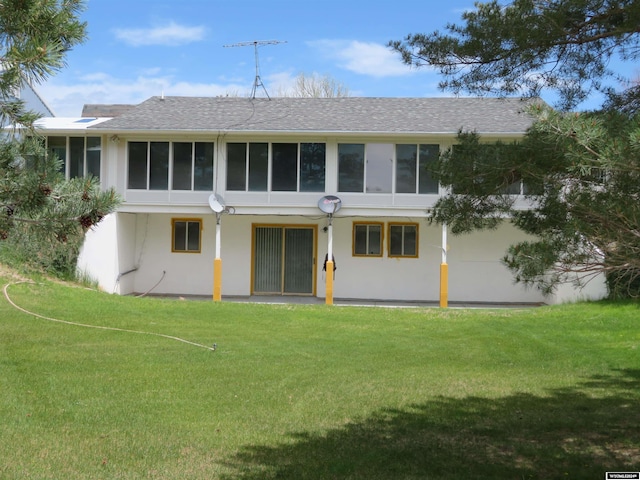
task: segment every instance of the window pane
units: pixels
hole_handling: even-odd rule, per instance
[[[172,189],[177,190],[191,190],[192,168],[192,143],[180,142],[175,142],[173,145],[173,176]]]
[[[227,190],[237,190],[244,191],[246,188],[246,143],[229,143],[227,146]]]
[[[393,149],[393,144],[367,144],[366,159],[366,193],[392,193],[392,188]]]
[[[195,147],[195,159],[194,182],[194,189],[200,191],[208,191],[213,190],[213,164],[214,144],[210,142],[196,142]]]
[[[504,193],[510,195],[519,195],[521,192],[521,181],[519,180],[509,185],[504,189],[503,190]]]
[[[48,137],[48,148],[49,154],[59,159],[62,163],[59,171],[64,174],[66,170],[66,137],[55,137],[51,136],[53,137]]]
[[[200,222],[196,221],[191,221],[193,222],[188,222],[187,228],[188,226],[187,236],[188,242],[187,249],[190,251],[200,251]]]
[[[268,181],[268,143],[249,143],[249,191],[267,191]]]
[[[354,225],[354,254],[359,255],[367,255],[367,225]]]
[[[326,152],[326,143],[302,143],[300,146],[301,150],[300,157],[300,192],[325,192],[325,174]]]
[[[380,225],[371,225],[367,227],[369,232],[368,239],[368,255],[381,255],[381,234],[382,230]]]
[[[390,255],[395,256],[402,256],[402,246],[403,230],[402,226],[390,226],[389,247]]]
[[[86,158],[87,174],[98,178],[100,177],[101,155],[101,137],[87,137],[86,142]]]
[[[338,144],[338,191],[343,192],[364,192],[364,144]]]
[[[186,222],[182,221],[174,222],[174,251],[182,251],[186,250],[186,244],[187,226]]]
[[[416,183],[417,149],[417,145],[409,144],[398,144],[396,147],[396,193],[416,193]]]
[[[297,167],[298,145],[293,143],[274,143],[272,146],[272,191],[296,191],[297,185]]]
[[[417,256],[417,230],[415,226],[408,225],[403,227],[403,255],[408,256]]]
[[[84,177],[84,137],[70,137],[69,142],[69,178]]]
[[[255,235],[254,268],[253,272],[254,282],[254,291],[265,293],[282,293],[283,257],[283,236],[282,227],[256,227],[254,231]]]
[[[168,190],[169,153],[169,142],[150,142],[150,167],[149,188],[152,190]]]
[[[147,189],[147,142],[128,142],[128,189]]]
[[[424,194],[438,194],[438,181],[434,179],[430,170],[439,157],[439,145],[434,145],[420,144],[419,177],[419,193]]]
[[[382,228],[380,225],[368,224],[362,224],[358,225],[354,225],[354,255],[368,255],[377,256],[381,255],[382,233]]]

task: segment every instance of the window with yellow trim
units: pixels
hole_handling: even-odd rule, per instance
[[[388,257],[418,257],[418,224],[414,223],[409,224],[393,223],[389,223]]]
[[[354,222],[353,227],[353,256],[382,256],[383,230],[383,223],[366,223]]]
[[[202,219],[172,219],[172,252],[185,253],[200,253],[201,249],[201,243]]]

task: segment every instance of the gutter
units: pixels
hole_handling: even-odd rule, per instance
[[[194,135],[223,136],[315,136],[327,137],[354,136],[382,136],[386,137],[419,136],[456,136],[460,130],[450,131],[363,131],[353,130],[349,131],[285,130],[216,130],[194,129],[172,129],[168,130],[152,129],[113,129],[103,128],[99,125],[88,126],[86,131],[94,131],[109,135],[127,135],[131,136],[146,135],[173,135],[177,134]],[[479,135],[484,136],[515,137],[522,137],[527,131],[497,132],[486,132],[478,131]]]

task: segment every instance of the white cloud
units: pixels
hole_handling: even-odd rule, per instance
[[[37,87],[38,92],[58,117],[80,117],[84,104],[137,104],[151,97],[160,95],[193,96],[244,95],[250,92],[250,85],[235,83],[193,83],[181,81],[176,81],[172,76],[139,76],[133,79],[116,78],[103,73],[94,73],[80,78],[73,84],[60,84],[54,79]]]
[[[192,27],[180,25],[172,21],[165,25],[150,28],[128,29],[115,29],[114,31],[116,38],[134,47],[155,45],[164,46],[179,46],[199,41],[204,38],[206,31],[205,27],[201,26]]]
[[[266,88],[270,96],[281,96],[292,89],[294,87],[296,80],[296,76],[290,71],[284,71],[271,74],[267,76],[267,83]],[[261,94],[263,91],[257,93]]]
[[[58,117],[80,117],[84,104],[137,104],[153,96],[165,95],[172,96],[201,96],[205,97],[222,96],[250,96],[254,78],[223,78],[216,82],[189,82],[167,74],[155,74],[158,69],[147,69],[135,78],[117,78],[101,71],[75,77],[74,83],[62,83],[56,77],[36,87],[37,91]],[[276,97],[287,91],[294,85],[296,77],[290,70],[270,74],[264,77],[265,87],[269,96]],[[263,97],[265,92],[260,86],[255,95]]]
[[[318,49],[326,57],[338,61],[340,67],[359,74],[377,77],[389,77],[409,75],[414,71],[402,62],[400,56],[385,46],[380,44],[369,42],[334,40],[321,40],[308,43],[312,47]]]

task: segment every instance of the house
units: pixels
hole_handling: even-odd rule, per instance
[[[39,94],[31,83],[25,81],[20,89],[17,93],[17,97],[23,101],[24,101],[26,110],[32,111],[38,113],[43,116],[47,116],[54,117],[54,113],[48,105]]]
[[[441,287],[440,272],[445,252],[448,266],[448,299],[453,302],[558,302],[601,293],[599,284],[593,293],[565,289],[554,297],[544,297],[537,291],[514,284],[512,275],[500,261],[508,246],[524,236],[507,222],[497,230],[447,238],[441,226],[428,224],[430,208],[444,191],[425,169],[441,151],[453,145],[460,129],[479,132],[484,139],[509,141],[521,138],[533,120],[525,112],[525,102],[515,99],[469,98],[197,98],[154,96],[137,106],[85,107],[86,116],[73,119],[44,119],[39,123],[50,148],[64,159],[67,176],[98,175],[104,187],[114,187],[125,202],[88,234],[78,265],[106,291],[121,294],[148,292],[157,294],[212,295],[215,260],[221,296],[285,295],[413,301],[438,301]],[[335,259],[336,271],[323,271],[324,259]]]
[[[34,112],[45,117],[54,117],[55,115],[53,111],[39,94],[31,82],[26,79],[24,79],[21,85],[9,93],[8,96],[3,98],[4,101],[11,101],[20,100],[24,103],[24,107],[26,111]],[[0,64],[0,73],[2,73],[2,68]]]

